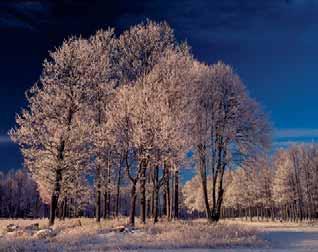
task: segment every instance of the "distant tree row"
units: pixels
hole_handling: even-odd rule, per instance
[[[0,173],[0,218],[11,218],[42,217],[46,215],[47,207],[42,201],[39,194],[36,183],[35,183],[27,172],[22,170],[16,171],[10,171],[6,173]]]
[[[287,149],[280,149],[272,156],[260,154],[244,161],[242,164],[231,171],[227,172],[225,180],[225,196],[222,214],[224,218],[231,218],[238,217],[257,220],[266,219],[288,221],[295,221],[310,220],[318,218],[318,144],[300,144],[291,146]],[[198,187],[198,175],[184,185],[183,192],[186,206],[189,211],[204,211],[203,200],[194,196],[201,191],[194,189]]]
[[[245,86],[231,67],[220,62],[210,66],[195,60],[186,44],[177,42],[172,29],[167,24],[149,21],[132,27],[117,37],[112,29],[100,31],[88,39],[74,37],[64,41],[63,45],[50,53],[50,59],[45,61],[40,79],[27,93],[28,106],[16,117],[17,127],[10,132],[11,138],[19,145],[24,157],[24,163],[39,187],[42,197],[50,206],[50,224],[54,223],[56,214],[67,208],[68,202],[76,202],[79,213],[85,204],[90,185],[94,184],[95,210],[96,221],[100,221],[103,214],[105,218],[110,216],[111,206],[115,205],[115,212],[119,214],[120,198],[123,191],[129,188],[129,223],[134,226],[136,213],[136,204],[140,205],[140,219],[143,224],[149,216],[155,224],[161,212],[168,219],[178,218],[180,202],[180,184],[179,180],[181,169],[187,167],[197,167],[199,171],[203,200],[207,218],[211,221],[219,221],[224,195],[223,179],[226,170],[237,162],[267,147],[270,141],[270,128],[266,118],[256,101],[249,97]]]

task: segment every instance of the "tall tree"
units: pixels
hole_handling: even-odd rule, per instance
[[[86,67],[85,76],[87,92],[86,107],[87,109],[83,119],[87,125],[90,125],[86,134],[90,136],[87,143],[90,147],[90,151],[93,171],[95,176],[96,200],[96,221],[99,222],[101,218],[101,204],[102,188],[104,188],[107,202],[108,195],[108,175],[110,176],[112,153],[112,145],[111,138],[107,124],[109,117],[107,112],[109,108],[109,104],[115,91],[115,86],[118,85],[118,65],[117,61],[118,51],[118,43],[114,36],[114,31],[111,29],[99,31],[88,40],[87,47],[89,56],[85,63]]]
[[[74,168],[69,165],[72,158],[76,158],[79,156],[72,156],[72,153],[76,152],[76,146],[80,145],[79,129],[82,125],[77,118],[82,102],[85,97],[85,69],[83,62],[87,57],[86,48],[87,42],[82,39],[71,38],[63,43],[61,47],[50,53],[50,60],[45,61],[43,67],[43,71],[39,82],[32,87],[27,95],[28,107],[21,112],[16,119],[18,126],[9,133],[14,142],[18,143],[23,154],[24,158],[24,163],[34,177],[38,182],[47,186],[47,190],[51,193],[50,208],[50,225],[54,224],[55,216],[64,174],[69,174],[67,171]]]
[[[218,221],[220,217],[220,212],[223,200],[224,189],[223,184],[223,179],[225,171],[232,163],[234,157],[241,156],[254,151],[267,145],[269,141],[269,128],[266,118],[255,101],[251,99],[248,95],[245,87],[239,78],[230,67],[222,63],[219,63],[210,67],[202,66],[203,71],[201,84],[197,86],[197,99],[195,103],[196,110],[194,121],[194,132],[193,139],[197,157],[199,162],[198,166],[202,182],[203,195],[206,208],[207,218],[212,221]],[[207,187],[207,177],[210,173],[212,178],[211,207],[208,199],[209,195]]]

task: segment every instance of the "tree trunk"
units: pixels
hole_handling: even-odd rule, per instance
[[[170,196],[170,178],[169,167],[168,169],[166,162],[164,165],[164,178],[165,182],[164,200],[164,213],[169,220],[171,214],[170,213],[171,208],[170,203],[171,205]]]
[[[168,219],[169,220],[170,220],[171,214],[171,203],[170,186],[170,174],[168,170],[167,169],[166,185],[166,203],[167,211],[166,215]]]
[[[175,180],[174,187],[175,185],[174,192],[174,218],[178,218],[179,216],[179,172],[177,169],[175,172]]]
[[[153,222],[156,223],[158,222],[159,208],[159,187],[160,189],[159,182],[159,169],[157,165],[154,169],[154,173],[153,188]]]
[[[202,190],[203,194],[203,200],[204,200],[206,216],[209,221],[211,221],[211,211],[208,199],[207,180],[206,166],[205,157],[203,153],[202,155],[203,149],[202,151],[203,147],[201,145],[198,147],[200,156],[199,159],[199,169],[200,173]]]
[[[271,208],[271,220],[274,221],[275,221],[276,216],[275,215],[275,209],[273,205]]]
[[[107,188],[104,193],[104,214],[103,218],[106,219],[107,219],[108,215],[109,215],[108,208],[108,204],[109,198],[107,190]]]
[[[111,214],[111,193],[110,189],[111,179],[111,165],[108,160],[107,178],[107,186],[106,190],[107,194],[107,209],[106,214],[107,212],[107,217],[110,218]]]
[[[116,189],[116,199],[115,214],[117,218],[119,215],[119,209],[120,197],[120,193],[121,177],[121,166],[120,166],[118,171],[118,175]]]
[[[289,204],[285,204],[284,207],[285,211],[286,221],[290,221],[290,217]]]
[[[155,197],[154,204],[154,214],[153,219],[154,217],[154,223],[157,223],[158,222],[159,212],[159,187],[156,187],[154,197]]]
[[[95,208],[95,214],[96,222],[100,222],[101,218],[101,180],[101,171],[99,165],[97,165],[96,170],[96,176],[95,180],[96,186],[96,191]]]
[[[152,193],[149,193],[148,191],[148,195],[146,190],[146,192],[146,214],[147,218],[151,218],[152,216],[152,210],[151,206],[152,198]],[[149,173],[146,177],[147,182],[146,184],[150,185],[151,183],[151,174]]]
[[[218,146],[218,157],[217,166],[215,174],[213,174],[213,184],[212,188],[213,204],[213,208],[211,212],[211,218],[213,222],[218,222],[220,218],[220,211],[223,201],[224,192],[223,185],[223,178],[226,165],[226,161],[225,163],[224,159],[226,156],[226,151],[223,147],[224,144],[222,138],[220,138]],[[217,201],[215,198],[216,190],[216,185],[218,181],[217,194]]]
[[[165,160],[164,162],[163,174],[164,178],[163,199],[163,215],[167,216],[168,212],[168,208],[167,204],[168,200],[167,193],[167,182],[166,184],[167,176],[167,168],[168,170],[167,165]]]
[[[147,198],[146,203],[147,201],[146,207],[147,205],[146,210],[146,211],[147,215],[146,213],[147,218],[151,218],[152,214],[151,204],[152,198],[151,200],[151,195],[147,196],[149,197],[145,197]]]
[[[96,218],[96,222],[100,222],[101,218],[101,194],[100,185],[97,185],[96,198],[96,208],[95,212]]]
[[[55,218],[56,216],[56,212],[58,204],[59,195],[61,190],[62,172],[59,168],[56,172],[55,177],[55,183],[53,192],[51,198],[51,203],[49,220],[49,224],[50,226],[54,225]]]
[[[54,193],[53,191],[51,198],[50,216],[49,219],[49,226],[55,225],[54,224],[54,223],[56,215],[57,204],[58,200],[58,196],[55,191]]]
[[[167,215],[167,199],[166,188],[164,185],[163,196],[163,203],[162,212],[161,214],[165,216]]]
[[[213,208],[211,212],[211,218],[213,222],[218,222],[220,219],[220,212],[223,200],[223,198],[224,190],[222,189],[221,188],[218,194],[218,197],[216,206],[214,207]]]
[[[150,216],[153,217],[154,217],[155,205],[155,192],[156,188],[155,190],[156,185],[157,184],[153,183],[153,186],[151,194],[151,199],[150,206],[151,212]]]
[[[56,215],[56,211],[58,204],[59,197],[61,190],[62,174],[62,170],[59,166],[55,173],[55,180],[54,187],[51,198],[51,205],[49,219],[49,224],[50,226],[54,225],[54,223]],[[65,140],[61,139],[60,145],[59,145],[57,150],[58,152],[57,157],[59,164],[64,160]],[[69,125],[71,124],[72,116],[73,114],[71,109],[70,108],[69,119]]]
[[[136,183],[132,183],[131,192],[131,202],[130,207],[129,224],[132,226],[136,225],[135,224],[135,217],[136,201],[137,196],[136,191]]]
[[[64,197],[63,203],[63,207],[62,212],[63,210],[62,215],[62,220],[65,220],[67,211],[67,197]]]
[[[170,203],[169,220],[173,219],[174,218],[173,213],[174,215],[174,196],[175,182],[175,178],[173,174],[171,177],[171,186],[170,184],[171,189],[170,192],[171,190],[170,197]]]
[[[299,220],[302,221],[303,221],[304,212],[303,214],[304,211],[303,208],[304,203],[303,205],[303,201],[301,198],[298,202],[298,212]]]
[[[213,205],[213,207],[211,213],[211,220],[214,222],[218,222],[220,218],[220,212],[223,200],[224,191],[222,181],[223,181],[224,167],[220,174],[220,179],[218,189],[218,195],[216,203],[216,205]]]
[[[141,218],[141,222],[145,224],[146,222],[146,187],[145,189],[146,183],[146,167],[145,169],[144,164],[140,164],[143,166],[141,171],[140,184],[140,190],[141,198],[140,196]]]

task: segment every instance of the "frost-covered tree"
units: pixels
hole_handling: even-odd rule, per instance
[[[275,156],[275,165],[276,169],[273,189],[275,202],[280,206],[287,208],[294,219],[298,217],[301,221],[306,216],[310,218],[313,217],[317,203],[315,195],[317,191],[316,187],[317,179],[317,145],[294,145],[285,150],[279,150]]]
[[[86,143],[90,150],[91,170],[94,174],[96,191],[96,220],[100,222],[101,214],[101,200],[102,188],[104,188],[104,194],[107,200],[108,194],[107,185],[111,171],[112,148],[111,137],[107,124],[109,104],[114,93],[115,87],[119,82],[118,75],[118,67],[117,58],[118,54],[117,45],[118,44],[112,29],[104,31],[99,31],[87,40],[86,52],[88,56],[86,60],[81,63],[86,66],[84,74],[86,93],[85,106],[83,111],[81,120],[90,126],[85,133],[88,137]],[[108,215],[104,213],[104,216]]]
[[[256,206],[272,208],[273,207],[272,186],[273,181],[274,171],[273,167],[271,163],[271,160],[268,155],[263,153],[258,154],[249,158],[243,162],[241,166],[245,171],[246,174],[247,192],[245,192],[250,206]]]
[[[267,145],[269,137],[269,127],[266,118],[260,109],[258,104],[248,96],[247,92],[245,87],[239,78],[233,71],[231,67],[221,63],[209,67],[203,66],[201,83],[197,87],[194,118],[193,143],[198,161],[198,166],[202,180],[203,194],[206,209],[207,219],[214,221],[218,221],[220,217],[220,212],[224,194],[223,181],[224,172],[229,167],[236,156],[243,156]],[[207,177],[210,172],[212,179],[212,205],[209,204],[207,184]]]
[[[187,139],[189,138],[188,125],[188,118],[190,109],[189,102],[192,96],[190,87],[195,80],[197,73],[193,70],[195,63],[186,45],[182,45],[174,49],[169,49],[164,52],[162,57],[154,68],[148,75],[145,85],[152,87],[153,94],[158,97],[152,101],[157,101],[154,110],[159,112],[155,115],[156,119],[161,124],[157,124],[156,133],[155,151],[153,155],[156,159],[152,166],[153,168],[153,184],[154,190],[155,206],[158,205],[158,198],[160,187],[163,186],[164,194],[164,205],[165,213],[170,219],[173,215],[177,218],[179,201],[178,197],[179,185],[178,175],[180,167],[184,166],[185,154],[189,148]],[[160,169],[163,176],[159,181],[158,175]],[[172,182],[174,188],[169,188]],[[156,213],[153,218],[156,219]],[[156,206],[154,211],[157,212]]]
[[[269,128],[266,120],[257,103],[249,97],[245,87],[230,67],[222,63],[210,66],[202,64],[193,58],[187,45],[177,43],[172,29],[165,23],[147,22],[132,27],[116,38],[112,29],[99,31],[88,39],[72,38],[64,42],[62,46],[50,54],[50,60],[45,61],[39,82],[31,88],[27,95],[28,105],[17,118],[17,127],[10,132],[11,138],[20,145],[24,158],[24,162],[37,183],[42,199],[50,204],[50,224],[53,224],[57,207],[64,218],[68,209],[72,209],[74,215],[80,215],[81,210],[91,203],[93,194],[95,198],[95,216],[97,221],[101,220],[102,204],[104,202],[104,217],[110,216],[111,205],[115,205],[115,213],[119,214],[120,193],[130,186],[130,224],[135,225],[136,202],[140,202],[140,219],[145,224],[147,215],[151,210],[154,223],[158,221],[161,194],[163,213],[169,218],[178,217],[179,207],[179,178],[181,169],[187,165],[186,157],[190,150],[198,163],[203,198],[199,200],[204,203],[208,218],[215,221],[219,220],[224,191],[224,177],[227,169],[232,166],[237,156],[241,157],[253,154],[266,145]],[[185,198],[190,201],[191,197],[189,189]],[[111,203],[114,196],[116,204]],[[96,193],[91,193],[93,186]],[[93,178],[94,184],[89,186]],[[267,183],[260,181],[262,185]],[[185,188],[191,187],[191,183]]]
[[[303,168],[300,177],[301,182],[303,189],[302,188],[303,196],[303,201],[305,205],[305,212],[307,212],[307,218],[311,218],[315,217],[318,204],[318,189],[317,191],[318,185],[318,148],[317,144],[310,144],[302,147],[302,152],[303,160],[302,164]]]
[[[292,180],[292,168],[288,153],[286,150],[279,150],[276,154],[275,156],[274,163],[276,169],[273,184],[273,191],[274,197],[276,202],[280,204],[286,204],[290,202],[295,198]]]
[[[170,26],[164,22],[159,23],[148,20],[146,23],[143,23],[133,26],[129,29],[121,34],[118,39],[119,49],[119,54],[118,61],[120,68],[120,79],[122,79],[123,83],[129,83],[150,72],[161,57],[163,52],[168,49],[174,48],[176,44],[174,33]]]
[[[180,160],[184,140],[181,136],[184,122],[184,108],[189,96],[184,94],[191,79],[189,73],[193,64],[187,46],[177,46],[171,29],[164,23],[157,24],[152,22],[147,23],[133,27],[119,38],[119,51],[120,58],[119,63],[122,74],[122,81],[128,87],[122,87],[114,101],[113,117],[115,125],[122,125],[113,127],[127,133],[119,133],[119,139],[125,138],[126,145],[121,145],[127,158],[126,167],[128,162],[134,160],[133,164],[139,164],[135,177],[127,173],[132,183],[132,195],[136,189],[136,183],[140,181],[141,207],[141,218],[145,223],[146,211],[146,179],[151,169],[153,179],[154,197],[158,202],[159,188],[164,182],[168,185],[168,165],[175,167]],[[164,179],[159,182],[158,176],[160,167],[164,167],[165,171]],[[174,184],[178,188],[178,178]],[[132,205],[135,198],[132,196]],[[174,173],[178,174],[177,168]],[[179,200],[176,195],[175,200]]]
[[[75,168],[71,165],[74,160],[82,157],[80,155],[76,155],[78,146],[81,146],[82,134],[83,131],[79,113],[87,92],[85,84],[87,83],[85,78],[86,66],[83,62],[90,56],[86,53],[87,41],[82,39],[71,38],[63,43],[61,47],[50,53],[50,59],[45,61],[43,65],[43,71],[39,81],[31,88],[27,94],[28,107],[17,116],[16,121],[18,126],[9,133],[14,142],[18,143],[23,155],[25,165],[39,184],[44,185],[46,190],[51,194],[50,207],[50,225],[54,224],[55,215],[64,175],[73,175],[69,171]]]
[[[136,195],[137,183],[140,182],[141,204],[141,208],[142,220],[145,221],[145,209],[146,205],[145,198],[145,193],[146,173],[156,148],[160,149],[161,138],[157,133],[162,121],[162,116],[157,113],[164,112],[158,108],[160,105],[151,89],[151,85],[146,85],[142,82],[131,87],[127,86],[123,87],[119,90],[113,112],[112,119],[114,124],[113,127],[121,144],[120,149],[121,147],[125,156],[126,172],[132,184],[131,193],[131,224],[134,224],[134,210],[136,202]],[[132,174],[135,170],[135,175]]]
[[[184,200],[184,204],[187,210],[191,212],[197,211],[200,212],[205,212],[205,205],[204,200],[202,196],[203,192],[202,190],[201,179],[199,175],[196,175],[190,180],[186,182],[182,189],[183,198]],[[211,187],[212,183],[208,183],[209,188],[211,191]],[[207,181],[211,182],[211,177],[209,177]]]
[[[231,171],[231,181],[227,187],[225,188],[224,199],[224,207],[230,208],[237,207],[243,208],[249,206],[250,202],[250,198],[248,194],[249,193],[247,181],[246,170],[245,170],[240,167],[239,167],[233,171]]]
[[[272,187],[274,171],[272,166],[271,161],[267,154],[262,153],[258,153],[257,155],[250,157],[242,162],[240,167],[237,169],[233,175],[233,179],[229,186],[226,190],[225,196],[225,200],[228,206],[241,209],[248,209],[249,215],[251,215],[251,208],[253,208],[257,216],[264,215],[264,211],[269,209],[272,214],[273,209],[274,205],[272,193]]]

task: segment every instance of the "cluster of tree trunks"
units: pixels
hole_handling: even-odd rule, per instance
[[[163,191],[163,215],[167,217],[169,221],[170,220],[175,219],[179,217],[179,172],[178,170],[171,172],[167,169],[164,170],[165,177],[165,181]]]
[[[146,223],[147,219],[151,219],[153,223],[158,222],[160,216],[171,220],[179,217],[179,194],[180,190],[179,183],[179,171],[170,167],[165,163],[162,173],[160,172],[160,168],[157,166],[152,169],[147,169],[147,162],[141,164],[138,173],[135,177],[127,171],[130,184],[129,206],[124,205],[125,209],[129,208],[129,221],[130,225],[135,225],[135,218],[138,213],[142,223]],[[123,212],[122,199],[122,198],[128,195],[123,196],[121,192],[121,185],[123,178],[123,169],[119,168],[116,180],[116,186],[114,190],[110,190],[107,186],[103,186],[99,179],[96,182],[95,215],[96,221],[99,222],[103,216],[105,218],[116,217],[127,214],[127,212]],[[64,219],[66,217],[78,217],[79,215],[78,211],[75,211],[75,203],[71,204],[69,200],[65,197],[55,209],[58,213],[60,219]],[[106,174],[106,184],[110,184],[110,174]],[[100,177],[99,170],[97,168],[97,178]],[[138,203],[140,207],[137,209]],[[83,212],[81,214],[86,215]]]
[[[317,208],[312,208],[308,206],[304,206],[300,207],[295,201],[294,203],[286,204],[278,206],[268,207],[261,207],[263,206],[258,207],[252,206],[254,207],[238,207],[234,208],[228,207],[223,207],[221,210],[221,218],[225,219],[228,218],[240,218],[244,220],[254,221],[287,221],[292,222],[309,221],[314,220],[318,218],[318,214]]]
[[[137,184],[139,181],[140,215],[141,223],[146,223],[147,218],[152,219],[153,223],[157,223],[160,217],[166,217],[169,221],[179,216],[179,170],[171,171],[166,163],[165,163],[162,176],[159,173],[159,167],[157,166],[148,171],[144,167],[140,171],[140,176],[138,179],[131,177],[131,200],[130,207],[129,222],[131,225],[135,225],[136,208],[137,198]],[[151,188],[149,193],[146,192],[147,185]]]

